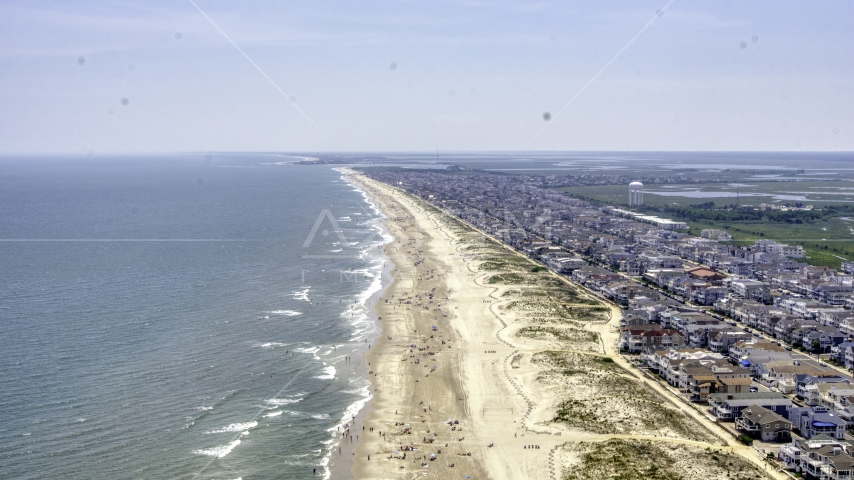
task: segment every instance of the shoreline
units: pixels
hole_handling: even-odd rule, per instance
[[[354,465],[353,454],[357,440],[351,443],[340,437],[335,437],[335,441],[330,446],[330,452],[328,456],[327,473],[328,480],[344,480],[353,478],[351,471]],[[378,325],[378,335],[372,338],[368,338],[367,344],[369,348],[364,350],[361,356],[357,360],[364,369],[366,374],[369,370],[366,360],[368,354],[376,345],[382,336],[382,327],[374,306],[391,284],[393,280],[390,274],[394,267],[393,261],[387,260],[382,272],[383,283],[380,289],[375,292],[366,300],[365,304],[368,310],[367,317]],[[369,394],[357,411],[351,427],[352,432],[357,432],[371,411],[373,398],[373,382],[371,381],[368,386]],[[335,425],[342,425],[348,423],[345,417]],[[338,446],[342,448],[339,455],[335,455]]]
[[[379,246],[383,251],[382,258],[384,263],[380,275],[380,287],[368,296],[363,303],[366,310],[365,316],[376,326],[376,335],[366,337],[368,349],[363,349],[360,357],[356,359],[366,375],[369,370],[366,359],[368,353],[382,336],[382,326],[377,314],[375,306],[385,292],[393,282],[391,273],[394,269],[395,265],[384,251],[385,246],[394,241],[394,237],[388,230],[383,222],[386,216],[378,204],[357,184],[351,181],[344,169],[334,168],[341,174],[341,178],[351,184],[371,205],[377,214],[378,230],[384,241]],[[353,478],[351,471],[354,463],[353,456],[353,451],[357,441],[352,443],[339,436],[335,436],[328,447],[327,462],[325,466],[326,473],[324,477],[330,480],[343,480]],[[369,380],[368,391],[368,397],[364,399],[362,405],[358,407],[351,428],[353,432],[357,431],[370,412],[373,398],[373,382]],[[342,426],[348,423],[348,418],[344,417],[333,426]],[[363,401],[359,400],[348,406],[347,410]],[[336,452],[340,446],[340,453]]]

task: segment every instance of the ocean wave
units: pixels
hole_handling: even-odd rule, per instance
[[[294,349],[295,352],[302,353],[312,353],[312,354],[317,352],[321,349],[318,345],[313,347],[298,347]]]
[[[284,347],[288,345],[283,343],[277,342],[270,342],[258,345],[258,347],[263,348],[273,348]]]
[[[273,417],[282,415],[286,415],[292,417],[296,417],[302,419],[306,419],[308,418],[316,420],[322,420],[327,421],[332,417],[328,414],[323,413],[317,414],[311,414],[307,412],[302,411],[284,410],[276,410],[264,416],[266,417]]]
[[[309,302],[311,301],[308,296],[308,292],[309,292],[311,287],[310,286],[301,291],[293,292],[291,295],[294,299],[299,300],[307,301]]]
[[[326,430],[332,433],[332,437],[338,437],[338,431],[339,427],[342,427],[351,421],[353,417],[357,415],[360,410],[371,400],[370,385],[366,385],[365,387],[359,390],[359,393],[363,395],[363,397],[348,405],[343,413],[340,422]]]
[[[315,360],[321,360],[317,353],[322,349],[319,347],[314,347],[308,348],[304,347],[300,347],[293,350],[294,352],[301,353],[307,353],[312,354]]]
[[[282,465],[302,467],[310,468],[313,467],[318,466],[318,464],[315,460],[311,459],[299,460],[288,460],[284,459],[280,461]],[[325,478],[324,476],[320,478]]]
[[[252,422],[233,423],[221,429],[210,431],[206,433],[212,434],[219,433],[225,433],[242,432],[255,427],[258,425],[258,421],[250,421]]]
[[[318,456],[322,455],[324,449],[316,449],[306,453],[285,456],[281,461],[282,464],[290,465],[311,467],[316,466],[325,466],[327,463],[321,460],[318,462]]]
[[[302,401],[302,398],[273,398],[265,400],[266,404],[279,406],[293,404]]]
[[[204,411],[212,410],[215,407],[211,406],[199,406],[201,407],[196,407],[195,410]]]
[[[206,449],[200,449],[193,452],[195,454],[218,458],[222,458],[229,454],[233,449],[241,443],[239,439],[224,445],[222,445]]]
[[[315,376],[312,378],[328,380],[334,379],[334,374],[335,376],[336,371],[335,367],[330,365],[331,366],[327,366],[323,369],[323,373],[324,374]]]
[[[363,386],[363,387],[353,390],[343,390],[340,392],[346,394],[351,395],[358,395],[365,396],[369,394],[369,386]]]
[[[267,313],[274,315],[295,316],[302,315],[302,312],[291,310],[274,310]]]

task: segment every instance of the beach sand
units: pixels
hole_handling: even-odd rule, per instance
[[[719,427],[707,421],[703,414],[672,399],[663,387],[647,380],[615,351],[621,310],[540,267],[424,201],[346,169],[347,179],[363,189],[386,215],[385,226],[395,238],[384,251],[394,265],[392,282],[373,306],[383,329],[379,340],[365,356],[374,390],[369,408],[360,413],[351,433],[360,441],[344,442],[341,455],[332,455],[332,478],[429,478],[558,479],[591,466],[582,463],[578,454],[603,444],[620,453],[624,442],[646,442],[666,448],[675,465],[718,452],[731,455],[729,467],[716,468],[711,460],[700,469],[682,469],[686,479],[726,478],[730,467],[762,475],[761,464],[753,450],[730,441]]]

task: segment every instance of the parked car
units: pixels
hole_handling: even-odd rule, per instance
[[[758,387],[750,387],[749,390],[749,392],[753,393],[758,392]]]

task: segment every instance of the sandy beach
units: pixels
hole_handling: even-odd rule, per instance
[[[379,340],[364,357],[371,375],[373,399],[357,419],[340,455],[333,454],[332,478],[483,478],[506,479],[535,478],[587,478],[590,458],[622,458],[619,469],[629,465],[641,472],[657,458],[671,459],[655,469],[678,469],[678,477],[687,479],[730,478],[730,471],[764,477],[759,456],[751,449],[736,443],[701,413],[679,402],[660,386],[647,380],[615,351],[621,310],[555,275],[422,200],[346,169],[347,178],[370,195],[387,217],[384,224],[396,240],[386,246],[386,254],[396,267],[390,273],[394,279],[373,306],[383,329]],[[613,465],[604,460],[595,465],[605,477]]]

